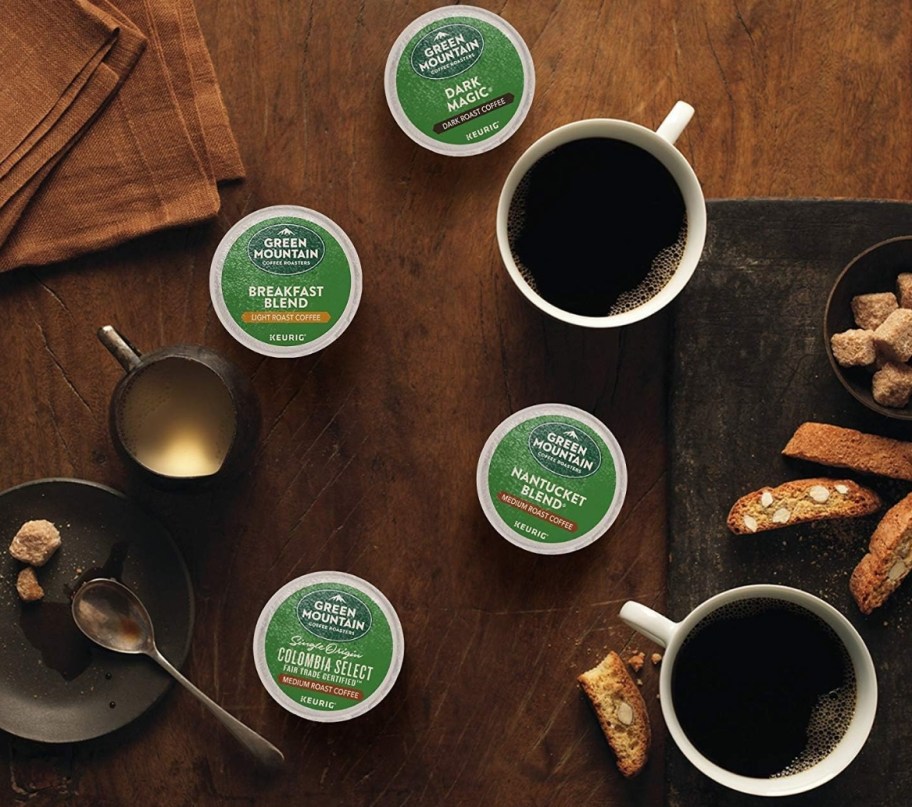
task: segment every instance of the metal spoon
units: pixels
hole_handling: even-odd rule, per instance
[[[97,578],[84,583],[72,599],[72,614],[76,624],[87,637],[106,649],[126,654],[144,654],[150,657],[204,704],[223,724],[233,736],[247,748],[260,763],[276,769],[284,763],[284,756],[276,747],[231,715],[190,682],[161,654],[155,643],[153,626],[147,610],[133,591],[114,579]]]

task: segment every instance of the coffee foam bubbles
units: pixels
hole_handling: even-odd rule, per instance
[[[654,297],[670,282],[682,261],[687,239],[687,220],[685,214],[680,231],[675,242],[658,253],[653,260],[650,270],[634,289],[621,293],[603,316],[614,316],[629,312],[645,304]],[[516,239],[523,229],[526,218],[526,207],[531,179],[534,170],[534,166],[519,182],[514,192],[508,212],[507,225],[508,242],[513,260],[523,279],[536,294],[540,294],[534,275],[522,262],[515,247]]]
[[[819,699],[812,712],[808,728],[808,740],[806,748],[785,769],[769,778],[779,778],[795,774],[811,768],[827,757],[836,747],[848,729],[854,713],[856,701],[854,681],[850,685],[846,685],[826,694]]]
[[[640,283],[632,290],[620,294],[614,304],[609,308],[607,315],[617,315],[631,311],[645,304],[659,293],[669,282],[679,267],[685,249],[687,234],[687,222],[685,217],[681,229],[675,242],[658,253],[653,260],[650,270]]]
[[[516,240],[524,226],[526,218],[526,205],[532,173],[531,169],[519,182],[512,197],[508,213],[507,226],[508,240],[513,260],[522,277],[534,292],[539,295],[537,284],[531,272],[521,261],[515,247]]]

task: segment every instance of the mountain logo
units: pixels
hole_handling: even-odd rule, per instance
[[[294,608],[298,621],[307,632],[321,639],[336,642],[350,642],[361,638],[371,631],[373,618],[370,608],[355,594],[348,592],[342,592],[337,589],[320,587],[303,595]]]
[[[580,426],[568,428],[568,424],[559,422],[546,422],[535,427],[529,435],[528,448],[531,455],[544,469],[564,478],[581,479],[595,474],[601,466],[602,460],[601,451],[598,444],[588,431]]]
[[[324,259],[326,248],[323,239],[316,231],[302,224],[291,223],[266,225],[251,236],[247,246],[247,257],[253,265],[268,273],[278,275],[298,275],[313,269]]]
[[[410,63],[414,72],[421,78],[439,80],[451,78],[468,70],[479,61],[484,50],[485,40],[480,30],[465,23],[449,22],[427,32],[415,44],[410,55]]]

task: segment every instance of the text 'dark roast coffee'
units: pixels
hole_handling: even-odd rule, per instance
[[[592,137],[566,142],[546,154],[533,165],[516,188],[509,208],[508,237],[513,259],[524,279],[538,295],[564,311],[584,316],[601,317],[625,313],[641,306],[661,291],[674,274],[684,253],[687,233],[686,205],[678,184],[667,168],[650,152],[631,143],[608,137]]]
[[[672,701],[681,727],[689,740],[708,760],[733,773],[756,778],[775,778],[801,772],[817,764],[834,750],[850,726],[855,707],[856,685],[853,665],[846,649],[834,631],[819,617],[798,605],[778,600],[762,598],[735,602],[720,608],[697,625],[677,653],[671,681]]]

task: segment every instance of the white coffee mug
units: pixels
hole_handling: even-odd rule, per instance
[[[761,796],[783,796],[801,793],[815,788],[832,779],[850,764],[864,745],[873,724],[877,703],[877,686],[874,666],[869,652],[858,632],[842,614],[823,600],[797,589],[776,585],[762,584],[746,586],[725,591],[705,601],[677,623],[641,604],[628,601],[621,609],[620,618],[636,631],[666,648],[661,665],[659,685],[662,714],[673,739],[687,759],[704,774],[719,783],[739,792]],[[735,602],[754,599],[772,599],[797,605],[819,617],[833,630],[846,649],[854,669],[856,692],[854,712],[846,732],[828,755],[811,767],[796,773],[774,778],[756,778],[733,773],[710,761],[689,741],[676,716],[671,684],[676,656],[693,628],[705,618],[720,608]]]
[[[543,136],[527,149],[512,168],[501,191],[497,212],[496,230],[500,253],[511,277],[523,294],[540,309],[555,318],[572,324],[590,327],[617,327],[633,323],[654,314],[673,300],[684,287],[694,272],[702,252],[706,233],[706,207],[700,184],[691,166],[674,145],[694,114],[693,106],[679,100],[656,131],[631,122],[613,119],[590,119],[564,125]],[[508,216],[514,193],[521,180],[539,159],[556,148],[568,142],[588,138],[607,138],[625,141],[644,149],[661,162],[676,182],[684,200],[687,222],[687,231],[683,254],[672,277],[658,293],[629,311],[608,316],[587,316],[565,311],[542,298],[523,277],[513,258],[508,235]]]

